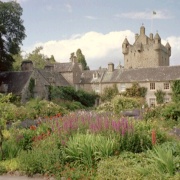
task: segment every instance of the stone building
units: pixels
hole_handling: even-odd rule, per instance
[[[122,52],[124,55],[124,68],[126,69],[143,68],[152,67],[165,66],[169,66],[169,58],[171,55],[171,48],[169,43],[167,42],[165,46],[161,44],[161,39],[158,33],[154,36],[154,38],[152,33],[151,32],[148,38],[145,33],[145,27],[141,25],[140,30],[140,35],[136,34],[135,37],[135,41],[133,45],[130,44],[126,37],[122,45]]]
[[[156,105],[156,98],[154,93],[158,90],[161,90],[165,92],[165,102],[171,101],[171,82],[174,80],[180,80],[180,66],[169,66],[169,59],[171,55],[171,48],[168,42],[165,46],[161,44],[161,39],[158,33],[153,37],[152,33],[148,38],[145,34],[145,30],[144,26],[140,26],[140,34],[135,34],[135,41],[133,45],[130,44],[126,37],[122,45],[122,51],[124,55],[124,67],[118,66],[116,69],[111,61],[106,68],[100,68],[96,70],[83,70],[82,66],[77,62],[75,56],[70,57],[70,62],[50,64],[46,65],[43,70],[35,69],[31,61],[24,61],[21,66],[22,71],[18,72],[0,72],[0,93],[7,93],[11,92],[17,95],[20,95],[23,102],[26,102],[30,96],[28,88],[31,80],[34,80],[33,96],[41,98],[48,99],[49,93],[49,85],[58,86],[73,86],[77,89],[82,89],[91,92],[93,91],[101,95],[106,87],[110,87],[116,84],[118,88],[119,92],[124,92],[127,88],[131,87],[133,83],[138,82],[140,86],[148,88],[147,89],[146,101],[148,105]]]

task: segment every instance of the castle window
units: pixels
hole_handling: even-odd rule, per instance
[[[154,83],[150,83],[150,90],[155,90],[155,83],[153,82]]]
[[[170,84],[168,83],[164,83],[164,88],[165,90],[170,89]]]

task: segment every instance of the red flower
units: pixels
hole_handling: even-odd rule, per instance
[[[31,130],[36,130],[36,126],[33,125],[31,126],[30,127]]]
[[[152,145],[155,145],[156,143],[156,134],[155,130],[152,130]]]

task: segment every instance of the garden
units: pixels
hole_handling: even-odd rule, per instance
[[[103,101],[101,105],[97,107],[93,107],[94,102],[97,97],[95,94],[87,94],[82,91],[75,93],[73,89],[69,88],[56,89],[51,92],[51,101],[36,99],[32,99],[25,104],[21,104],[10,94],[4,95],[0,94],[0,174],[19,172],[24,175],[33,176],[37,174],[47,177],[54,177],[54,179],[81,180],[91,179],[96,180],[151,179],[165,179],[180,180],[180,138],[178,131],[180,128],[180,116],[179,91],[175,88],[173,96],[175,97],[171,103],[163,104],[150,108],[145,106],[142,112],[141,106],[145,103],[143,99],[146,90],[139,89],[137,85],[132,86],[138,88],[141,93],[134,98],[132,91],[127,91],[129,95],[119,95],[114,87],[103,94]],[[141,109],[141,112],[138,118],[122,116],[122,111],[128,109]],[[58,99],[56,94],[60,94],[60,98]],[[89,100],[88,103],[84,99]]]

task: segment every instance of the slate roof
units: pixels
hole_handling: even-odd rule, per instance
[[[73,63],[72,62],[69,62],[65,63],[55,63],[54,66],[54,70],[57,72],[68,72],[72,71],[73,67]]]
[[[23,71],[19,72],[0,72],[0,87],[2,83],[3,84],[8,84],[8,87],[7,92],[9,93],[11,92],[15,94],[20,95],[20,94],[23,89],[25,85],[29,79],[32,73],[32,71]]]
[[[44,84],[47,85],[48,85],[52,83],[53,80],[53,84],[57,86],[69,86],[69,84],[63,76],[57,72],[54,72],[42,70],[38,70],[39,73],[45,78],[48,83],[49,84]]]
[[[97,83],[101,82],[102,79],[105,71],[107,70],[105,69],[101,69],[97,70],[86,70],[82,72],[80,80],[80,84],[84,84]],[[93,78],[93,74],[97,74],[98,75],[97,78]]]
[[[114,81],[118,82],[139,82],[154,81],[158,82],[163,81],[167,81],[176,80],[180,79],[180,66],[160,66],[162,67],[150,68],[145,68],[133,69],[123,70],[123,71],[119,77]]]
[[[154,81],[158,82],[163,81],[168,81],[180,79],[180,66],[162,66],[160,67],[152,68],[148,68],[128,69],[116,69],[112,72],[108,71],[107,69],[101,72],[101,79],[98,79],[98,82],[105,83],[113,83],[124,82],[122,83],[129,82],[145,82]],[[92,83],[93,81],[93,73],[97,72],[95,70],[91,71],[89,69],[88,71],[84,71],[82,76],[81,79],[81,84],[86,83],[84,84]]]

